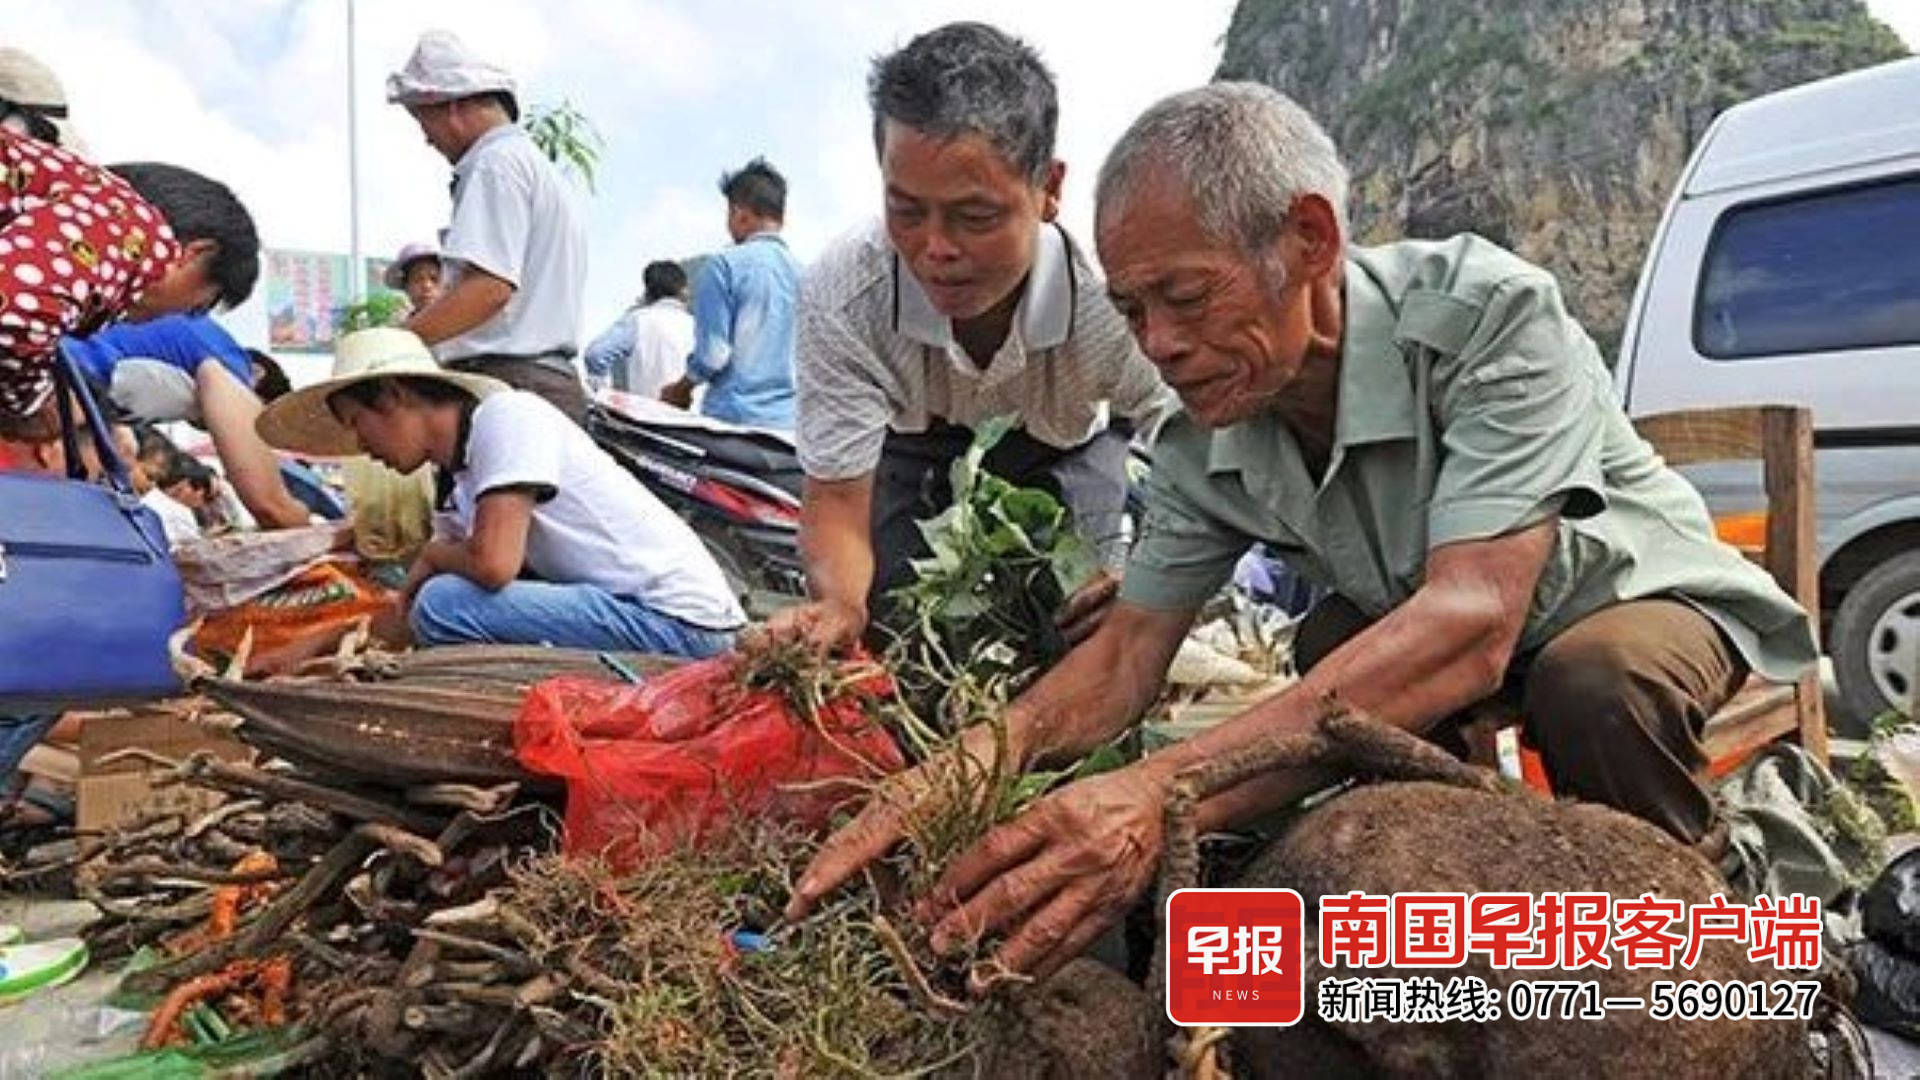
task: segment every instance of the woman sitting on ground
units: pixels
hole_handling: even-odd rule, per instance
[[[258,426],[268,444],[304,455],[342,456],[365,452],[403,474],[431,461],[439,471],[443,508],[435,535],[414,564],[402,592],[411,634],[420,644],[521,643],[705,657],[728,649],[745,618],[721,571],[689,527],[560,412],[541,398],[484,376],[441,370],[421,340],[409,332],[380,327],[341,338],[332,379],[287,395],[267,409]]]

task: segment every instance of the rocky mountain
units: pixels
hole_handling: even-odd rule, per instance
[[[1261,80],[1291,95],[1327,125],[1354,173],[1353,233],[1360,242],[1476,231],[1559,274],[1570,306],[1612,356],[1649,239],[1690,151],[1717,112],[1750,96],[1907,55],[1895,33],[1871,17],[1859,0],[1331,0],[1239,0],[1216,78]]]

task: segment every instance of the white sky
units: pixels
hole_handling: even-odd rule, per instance
[[[403,63],[421,29],[445,26],[517,74],[524,104],[570,99],[593,119],[607,141],[596,194],[589,198],[592,256],[584,333],[595,334],[638,290],[641,267],[654,258],[688,256],[725,245],[724,207],[714,185],[719,173],[763,153],[789,177],[788,240],[803,260],[878,210],[881,201],[863,92],[869,60],[924,30],[961,17],[991,22],[1030,40],[1056,73],[1062,97],[1060,155],[1069,163],[1065,223],[1085,236],[1091,219],[1090,180],[1105,150],[1139,111],[1159,97],[1210,78],[1233,0],[470,0],[358,0],[355,98],[360,112],[362,254],[389,254],[408,240],[431,238],[446,217],[448,167],[423,141],[403,110],[383,103],[384,76]],[[231,183],[253,210],[268,247],[347,251],[350,231],[346,101],[346,0],[0,0],[5,39],[51,63],[67,85],[76,122],[98,161],[168,160]],[[1912,44],[1920,43],[1920,0],[1869,0],[1868,6]],[[257,299],[228,321],[251,344],[265,338],[265,320]]]

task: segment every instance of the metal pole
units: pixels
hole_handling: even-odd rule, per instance
[[[355,0],[346,0],[347,26],[347,100],[349,176],[350,235],[349,294],[351,301],[356,303],[365,298],[365,274],[361,251],[360,216],[360,184],[356,92],[356,61]]]

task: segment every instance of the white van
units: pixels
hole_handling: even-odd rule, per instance
[[[1909,707],[1920,670],[1920,58],[1890,63],[1765,96],[1730,108],[1714,122],[1691,158],[1655,236],[1625,328],[1615,385],[1634,416],[1676,409],[1768,403],[1801,403],[1813,409],[1823,628],[1844,708],[1836,723],[1852,735],[1885,709]],[[1765,505],[1756,467],[1688,469],[1727,533],[1752,526]]]

